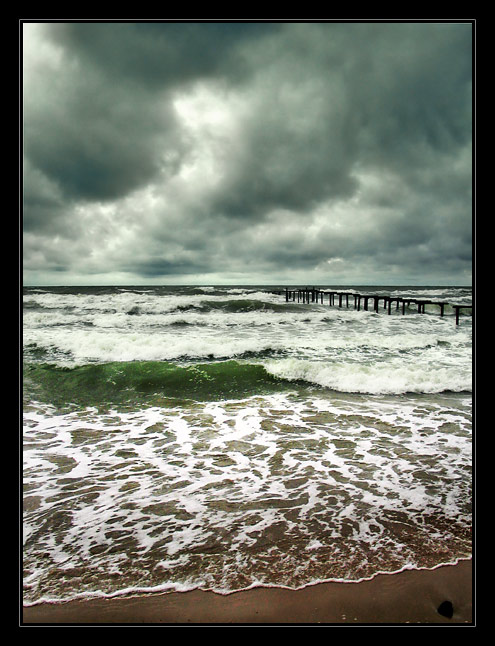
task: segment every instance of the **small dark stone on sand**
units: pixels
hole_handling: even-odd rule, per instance
[[[445,601],[440,604],[440,605],[437,610],[439,614],[448,618],[452,618],[453,614],[453,606],[451,602],[449,601]]]

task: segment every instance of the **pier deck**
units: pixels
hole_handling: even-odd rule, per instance
[[[328,296],[328,306],[336,306],[337,301],[339,309],[343,307],[345,302],[345,307],[349,308],[349,299],[353,297],[353,308],[360,311],[362,307],[365,311],[369,311],[370,301],[373,301],[373,310],[378,314],[381,300],[384,308],[390,314],[394,303],[396,311],[401,309],[404,316],[407,307],[413,304],[417,306],[417,313],[424,314],[426,305],[434,305],[439,307],[440,317],[444,316],[446,306],[450,306],[454,310],[456,325],[460,324],[460,312],[464,309],[472,309],[472,305],[466,304],[454,304],[443,301],[437,301],[411,297],[389,296],[381,294],[364,294],[353,292],[347,292],[307,288],[285,289],[286,302],[291,301],[301,303],[319,303],[323,305]]]

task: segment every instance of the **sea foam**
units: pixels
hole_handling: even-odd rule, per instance
[[[391,361],[383,365],[378,364],[368,365],[353,363],[340,363],[314,362],[290,358],[264,362],[265,369],[274,376],[293,381],[301,380],[338,391],[377,394],[398,394],[410,392],[423,393],[438,393],[446,391],[460,392],[472,390],[471,374],[467,368],[451,367],[438,367],[434,365],[422,365],[410,364],[399,360]]]

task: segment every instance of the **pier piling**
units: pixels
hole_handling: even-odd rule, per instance
[[[345,295],[345,307],[349,308],[349,296],[353,296],[353,308],[359,312],[361,309],[361,298],[363,301],[363,309],[368,312],[369,299],[374,299],[373,309],[375,313],[379,313],[379,302],[383,299],[383,309],[387,311],[389,316],[391,313],[392,303],[396,302],[396,310],[397,312],[402,304],[402,315],[405,315],[406,307],[409,307],[412,303],[416,305],[418,314],[424,314],[426,305],[438,305],[440,309],[440,316],[443,318],[446,306],[450,306],[455,311],[455,321],[458,326],[460,322],[460,312],[463,308],[472,310],[472,305],[466,304],[451,304],[445,301],[434,301],[409,297],[393,296],[389,296],[377,294],[364,294],[353,292],[327,291],[312,287],[313,288],[304,287],[306,288],[291,289],[285,288],[285,300],[295,302],[297,296],[297,302],[305,304],[314,303],[324,305],[324,296],[328,296],[328,307],[335,306],[335,296],[338,295],[338,307],[343,308],[343,299]]]

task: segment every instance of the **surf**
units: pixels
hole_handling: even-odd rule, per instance
[[[71,367],[67,367],[50,364],[25,365],[24,370],[25,395],[58,406],[69,404],[84,406],[97,406],[107,404],[146,404],[151,405],[160,400],[164,405],[166,399],[176,401],[181,400],[210,401],[241,398],[255,394],[268,394],[292,388],[293,383],[269,373],[261,364],[230,361],[180,365],[169,362],[151,361],[116,362],[92,364]]]

